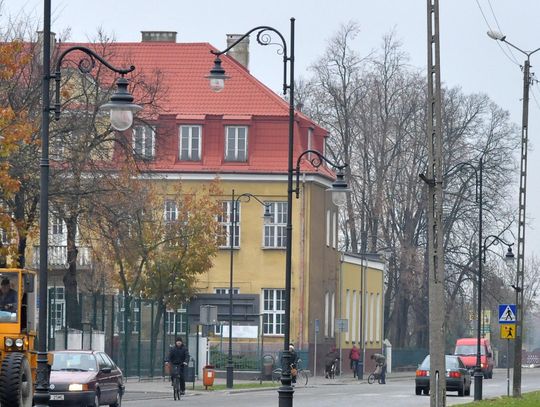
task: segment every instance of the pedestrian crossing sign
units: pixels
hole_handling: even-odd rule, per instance
[[[500,338],[503,339],[515,339],[516,331],[516,325],[514,324],[501,324],[500,327]]]
[[[517,321],[516,314],[516,308],[515,304],[500,304],[499,307],[499,323],[502,324],[513,324]]]

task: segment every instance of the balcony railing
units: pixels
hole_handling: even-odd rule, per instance
[[[63,245],[64,246],[49,246],[48,251],[48,266],[52,268],[68,268],[67,257],[67,246]],[[77,247],[78,252],[77,259],[77,267],[89,267],[91,264],[91,252],[89,247],[83,247]],[[34,246],[32,258],[32,267],[37,268],[39,267],[39,246]]]

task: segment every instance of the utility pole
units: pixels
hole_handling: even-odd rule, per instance
[[[444,318],[444,263],[443,240],[442,205],[443,194],[442,187],[442,146],[440,48],[439,25],[439,0],[427,0],[427,38],[428,58],[427,63],[428,75],[428,115],[427,120],[428,142],[428,165],[427,176],[420,174],[421,178],[428,184],[428,212],[429,302],[429,342],[430,364],[430,407],[446,407],[446,384]]]

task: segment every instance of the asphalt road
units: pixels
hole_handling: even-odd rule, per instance
[[[430,403],[429,396],[415,396],[414,391],[414,377],[390,379],[385,385],[361,383],[335,384],[324,383],[297,389],[294,394],[294,407],[331,407],[335,406],[390,407],[428,407]],[[169,406],[173,403],[188,406],[251,407],[276,407],[278,402],[278,395],[276,389],[238,392],[218,391],[206,394],[188,394],[179,402],[174,402],[171,397],[163,393],[152,396],[151,392],[141,397],[145,400],[133,400],[134,393],[127,397],[123,404],[128,407],[145,406]],[[506,371],[497,369],[492,380],[483,380],[483,390],[484,398],[505,395],[507,390]],[[523,369],[522,392],[540,390],[540,369]],[[456,392],[447,393],[447,405],[453,405],[462,404],[473,400],[474,388],[472,388],[470,397],[458,397]]]

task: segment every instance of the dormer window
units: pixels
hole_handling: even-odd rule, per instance
[[[244,126],[226,126],[225,141],[225,161],[239,161],[243,162],[247,161],[248,128]]]
[[[137,158],[144,159],[153,159],[155,152],[155,133],[154,129],[150,126],[146,125],[139,125],[133,127],[133,138],[132,142],[134,154],[135,154]]]
[[[202,139],[201,134],[202,126],[184,125],[180,127],[180,154],[179,156],[180,160],[193,161],[197,161],[201,159],[201,143]]]

